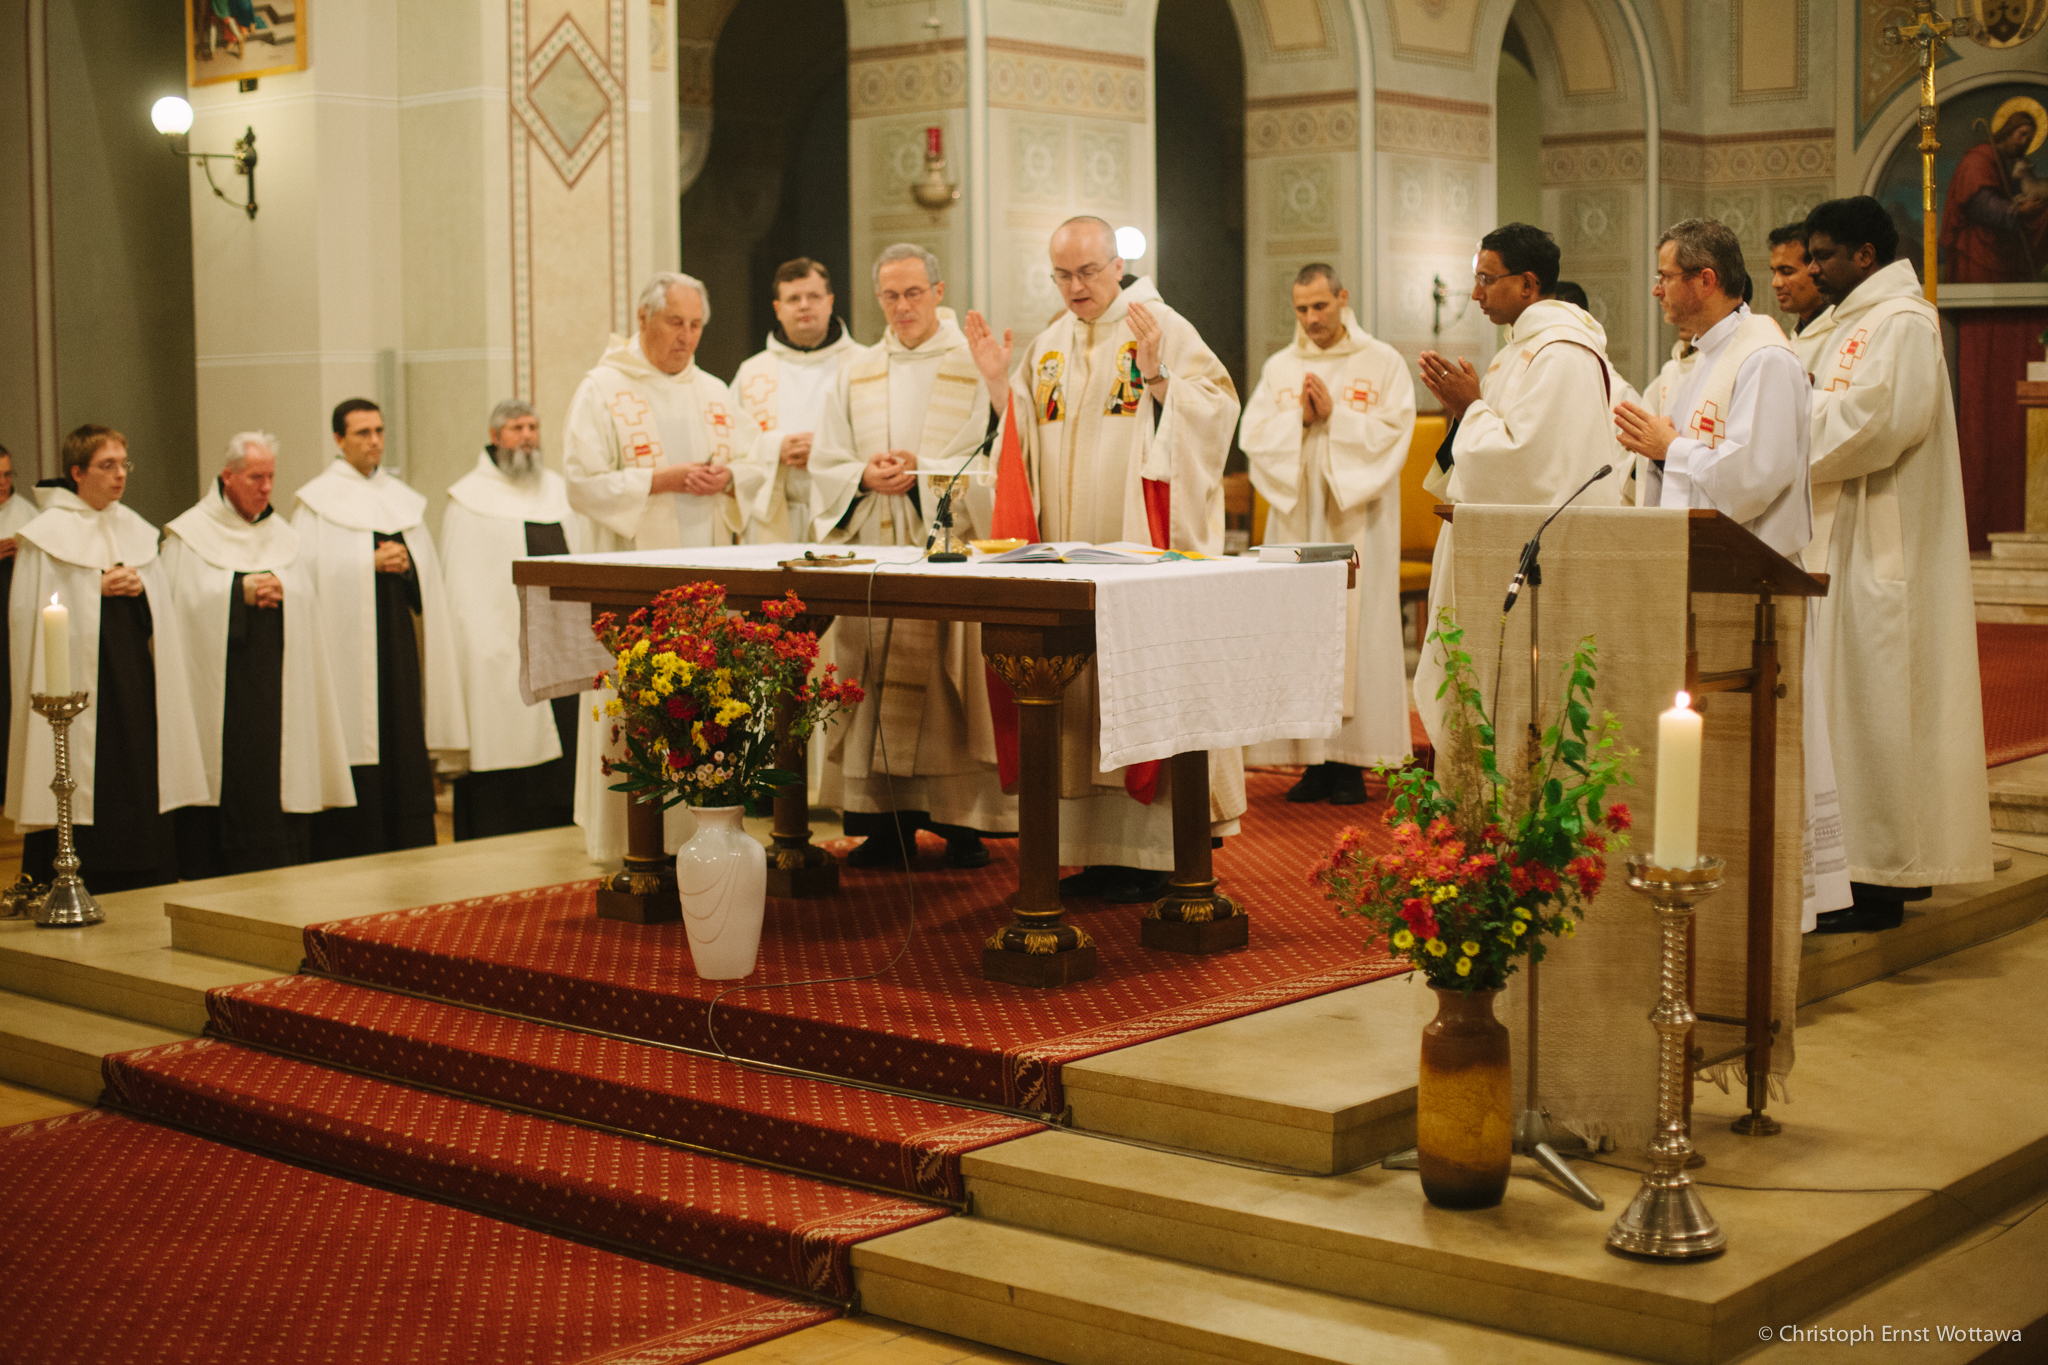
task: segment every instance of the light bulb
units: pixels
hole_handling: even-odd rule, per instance
[[[167,96],[156,101],[151,110],[151,121],[159,133],[168,136],[182,135],[188,132],[192,125],[194,117],[192,106],[183,97]]]
[[[1134,262],[1143,258],[1147,250],[1148,244],[1146,237],[1142,230],[1134,226],[1126,225],[1116,229],[1115,236],[1119,256],[1127,262]]]

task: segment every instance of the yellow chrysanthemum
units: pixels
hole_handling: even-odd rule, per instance
[[[1413,933],[1409,930],[1404,928],[1396,932],[1392,938],[1393,946],[1400,950],[1410,949],[1416,941]]]
[[[1531,913],[1528,909],[1518,906],[1513,908],[1512,914],[1518,919],[1523,920],[1527,920],[1531,918]]]
[[[1512,933],[1515,937],[1519,937],[1525,934],[1527,929],[1526,925],[1518,920],[1512,923],[1510,927]]]
[[[1441,957],[1448,951],[1447,945],[1439,938],[1431,938],[1426,945],[1426,949],[1431,955]]]
[[[692,722],[691,733],[695,747],[701,750],[704,746],[703,721]]]
[[[1456,886],[1445,885],[1436,889],[1432,896],[1433,901],[1440,904],[1455,897],[1457,893]]]
[[[652,689],[643,689],[638,695],[637,699],[640,705],[650,707],[657,705],[660,699],[659,695]]]
[[[729,725],[750,713],[751,709],[750,705],[735,698],[721,703],[716,711],[716,722],[722,725]]]
[[[1471,971],[1471,958],[1462,956],[1457,962],[1455,968],[1458,975],[1467,977]]]
[[[607,701],[604,706],[605,713],[613,718],[623,715],[623,705],[618,699],[614,698]]]
[[[1570,938],[1575,936],[1576,928],[1576,921],[1566,920],[1562,932],[1562,936],[1566,938]]]
[[[1480,950],[1480,945],[1476,942],[1467,940],[1461,943],[1461,952],[1468,957],[1476,955]]]
[[[594,704],[592,710],[592,717],[594,721],[600,719],[602,714],[602,708]]]
[[[637,658],[645,658],[650,651],[650,642],[644,638],[634,644],[632,655]]]
[[[672,669],[680,665],[681,661],[673,651],[663,651],[654,655],[652,663],[659,669]]]

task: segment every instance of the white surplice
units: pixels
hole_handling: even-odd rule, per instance
[[[815,434],[837,378],[847,361],[863,349],[839,320],[833,318],[827,340],[807,351],[787,343],[779,328],[769,334],[764,350],[745,360],[729,388],[757,430],[733,466],[737,498],[747,523],[741,539],[747,543],[787,543],[810,540],[810,478],[808,469],[784,466],[779,455],[782,441],[789,435]]]
[[[1810,379],[1825,358],[1832,354],[1832,337],[1835,327],[1835,311],[1832,305],[1822,310],[1799,331],[1789,336],[1788,340]]]
[[[589,549],[584,521],[569,506],[566,483],[560,475],[544,467],[518,479],[503,473],[486,450],[469,473],[450,487],[442,524],[441,545],[458,672],[470,730],[469,771],[490,771],[528,767],[561,758],[561,744],[550,705],[526,705],[519,693],[520,598],[511,577],[513,560],[527,557],[526,524],[560,524],[571,554]]]
[[[1468,407],[1452,435],[1452,467],[1433,466],[1423,486],[1448,503],[1551,506],[1563,503],[1605,463],[1615,472],[1588,488],[1574,506],[1618,506],[1629,467],[1615,436],[1611,409],[1616,397],[1613,368],[1607,357],[1605,330],[1589,313],[1560,299],[1535,302],[1518,318],[1481,379],[1481,398]],[[1447,738],[1439,695],[1445,677],[1440,646],[1433,641],[1422,652],[1412,686],[1415,706],[1433,745],[1441,750]],[[1439,609],[1457,599],[1452,585],[1454,524],[1443,527],[1436,544],[1427,609],[1431,631],[1436,629]],[[1464,621],[1467,631],[1481,623]]]
[[[1680,429],[1662,464],[1637,457],[1637,479],[1646,506],[1715,509],[1738,521],[1772,549],[1798,564],[1813,529],[1808,457],[1811,392],[1804,367],[1774,320],[1741,307],[1701,334],[1670,384],[1659,384],[1660,413]],[[1806,805],[1804,827],[1806,874],[1801,931],[1812,932],[1819,914],[1848,907],[1852,901],[1841,833],[1841,814],[1819,674],[1816,611],[1808,603],[1802,683]]]
[[[449,610],[435,544],[424,523],[425,497],[380,468],[366,478],[344,459],[336,458],[322,474],[298,490],[292,526],[298,537],[299,562],[312,577],[350,765],[379,764],[378,660],[376,610],[375,534],[401,535],[419,583],[423,644],[421,663],[425,741],[429,751],[454,752],[469,749],[468,725],[457,671]]]
[[[1363,331],[1347,308],[1341,337],[1326,349],[1317,347],[1298,324],[1294,344],[1269,358],[1243,416],[1239,435],[1254,485],[1270,506],[1264,536],[1268,543],[1350,541],[1359,551],[1356,588],[1347,597],[1347,681],[1344,730],[1332,740],[1272,740],[1246,750],[1245,761],[1258,764],[1397,763],[1412,756],[1399,601],[1400,519],[1398,482],[1413,437],[1416,399],[1405,361],[1394,349]],[[1304,429],[1300,395],[1308,373],[1319,378],[1332,399],[1329,418]]]
[[[99,512],[65,487],[44,490],[44,510],[15,532],[19,543],[9,605],[12,704],[5,814],[20,829],[40,829],[56,824],[52,728],[30,709],[30,694],[45,689],[42,608],[54,598],[67,609],[72,688],[101,695],[98,677],[102,574],[118,564],[135,570],[142,581],[152,620],[160,812],[205,802],[207,793],[169,575],[158,553],[158,529],[117,501]],[[90,705],[73,720],[69,734],[73,821],[93,824],[98,705]]]
[[[1167,547],[1220,555],[1223,537],[1222,474],[1241,406],[1229,375],[1189,321],[1163,301],[1150,277],[1129,284],[1092,322],[1064,312],[1023,350],[1011,378],[1011,395],[1043,540],[1153,543],[1143,485],[1164,484],[1168,496]],[[1101,770],[1096,671],[1091,663],[1068,689],[1062,713],[1062,864],[1112,864],[1158,870],[1172,867],[1171,809],[1165,772],[1149,806],[1127,795],[1123,770]],[[1245,806],[1241,752],[1211,753],[1211,822],[1216,835],[1235,833]],[[1162,329],[1161,362],[1170,375],[1162,402],[1137,372],[1136,341],[1127,317],[1130,304],[1141,303]]]
[[[1861,883],[1913,887],[1988,880],[1993,859],[1974,605],[1955,414],[1935,307],[1925,301],[1913,264],[1903,259],[1881,268],[1834,308],[1834,331],[1815,374],[1810,457],[1816,516],[1808,562],[1830,574],[1830,592],[1818,605],[1821,669],[1839,781],[1850,878]]]
[[[228,642],[236,574],[275,575],[284,591],[284,614],[280,774],[281,809],[297,814],[356,805],[347,745],[335,692],[333,667],[320,627],[314,578],[301,561],[297,531],[274,511],[251,524],[229,503],[219,486],[167,525],[162,554],[172,585],[184,658],[186,682],[195,717],[208,799],[198,804],[217,806],[220,798]]]

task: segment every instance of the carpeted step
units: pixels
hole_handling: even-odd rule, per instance
[[[214,1030],[227,1038],[395,1080],[706,1148],[721,1153],[918,1196],[958,1201],[964,1197],[960,1154],[1037,1131],[1041,1126],[1011,1117],[753,1070],[713,1058],[558,1028],[314,977],[292,977],[215,990],[207,998]]]
[[[203,1039],[107,1057],[104,1064],[108,1103],[194,1131],[487,1212],[795,1290],[843,1300],[852,1294],[849,1248],[860,1240],[947,1215],[942,1208],[736,1163],[422,1091],[222,1042]]]
[[[0,1130],[0,1355],[11,1365],[77,1365],[81,1362],[205,1362],[214,1365],[464,1365],[468,1362],[690,1365],[834,1317],[831,1307],[681,1272],[458,1209],[310,1171],[104,1110],[90,1110]]]

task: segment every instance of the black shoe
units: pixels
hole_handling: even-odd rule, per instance
[[[1285,793],[1285,800],[1291,803],[1309,803],[1321,801],[1330,796],[1332,788],[1330,765],[1318,764],[1307,766],[1298,782]]]
[[[872,835],[845,855],[847,865],[858,868],[906,868],[915,854],[915,832],[906,831],[907,838],[900,838],[894,833]]]
[[[1109,874],[1124,870],[1112,866],[1104,865],[1089,865],[1081,872],[1062,878],[1059,883],[1059,890],[1062,898],[1089,899],[1099,899],[1109,879]]]
[[[979,837],[969,836],[965,838],[948,839],[944,857],[945,865],[950,868],[971,870],[987,866],[991,861],[991,855]]]
[[[1324,766],[1330,774],[1328,802],[1334,806],[1348,806],[1366,804],[1370,799],[1363,777],[1363,770],[1355,765],[1332,763]]]
[[[1152,901],[1162,894],[1169,874],[1163,871],[1152,871],[1119,865],[1089,865],[1082,872],[1062,879],[1059,886],[1062,897],[1097,900],[1119,904]]]
[[[1898,901],[1859,903],[1845,909],[1818,914],[1816,927],[1812,932],[1818,934],[1842,934],[1880,931],[1900,927],[1903,922],[1903,903]]]

